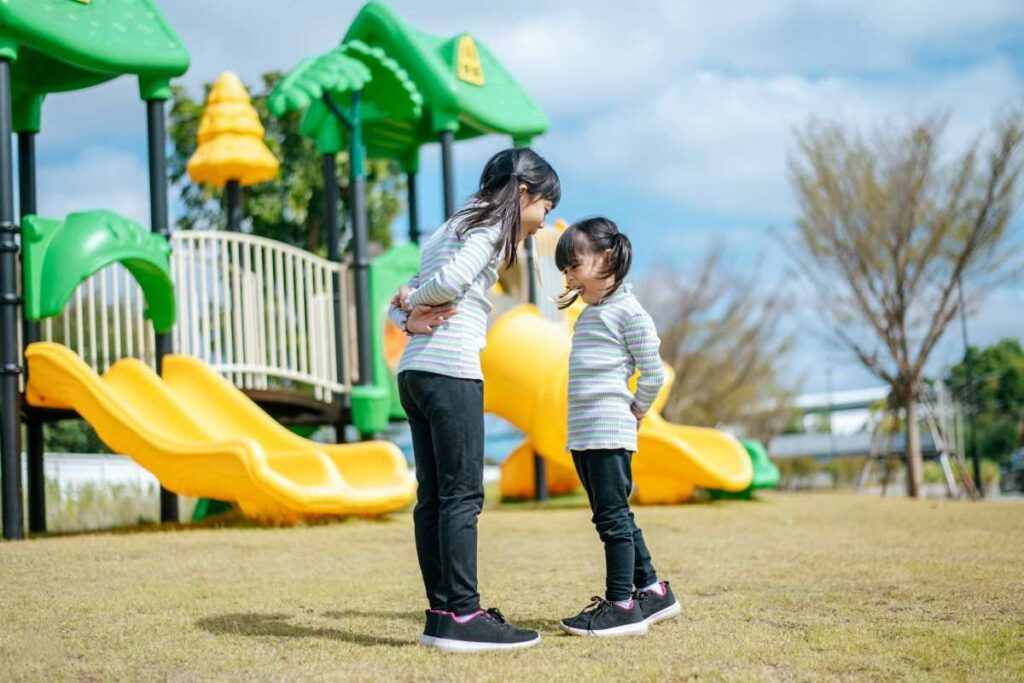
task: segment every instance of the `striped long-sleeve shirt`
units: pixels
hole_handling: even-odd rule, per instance
[[[458,307],[458,314],[447,320],[431,335],[415,335],[409,338],[399,365],[399,371],[418,370],[464,379],[483,379],[480,364],[480,351],[485,347],[487,318],[492,306],[484,294],[497,280],[497,260],[495,246],[500,234],[499,227],[493,226],[471,229],[461,238],[456,235],[457,224],[449,220],[423,244],[420,271],[407,283],[413,290],[409,297],[410,305],[436,305],[452,303]],[[400,328],[408,315],[393,305],[389,310],[389,318]]]
[[[569,363],[568,404],[568,450],[606,449],[621,448],[635,452],[637,448],[637,420],[631,410],[631,405],[646,414],[666,379],[659,352],[660,342],[653,320],[632,293],[629,285],[622,285],[611,297],[599,304],[586,307],[579,316],[575,325]],[[628,382],[638,367],[640,371],[635,397],[630,390]]]

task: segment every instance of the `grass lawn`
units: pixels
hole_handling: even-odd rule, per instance
[[[611,640],[561,636],[555,621],[580,609],[603,585],[603,554],[586,509],[492,506],[481,517],[479,578],[486,606],[497,605],[515,622],[543,630],[541,646],[516,653],[449,655],[417,646],[424,607],[408,512],[382,521],[355,521],[287,529],[234,528],[57,537],[0,545],[0,679],[459,680],[813,680],[820,679],[1020,681],[1024,673],[1024,504],[924,502],[819,494],[771,494],[754,503],[729,502],[636,510],[661,575],[671,580],[684,604],[684,616],[654,627],[647,637]]]

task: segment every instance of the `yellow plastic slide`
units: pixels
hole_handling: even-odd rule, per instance
[[[504,314],[490,329],[482,360],[485,383],[485,410],[503,418],[525,433],[527,438],[506,460],[502,467],[501,492],[504,497],[521,498],[534,496],[533,452],[545,457],[549,485],[553,493],[569,492],[579,485],[570,455],[564,451],[567,435],[567,409],[568,360],[572,335],[567,327],[544,319],[535,307],[523,304]],[[663,504],[680,502],[690,497],[695,486],[740,492],[750,484],[752,476],[751,461],[742,445],[732,436],[714,429],[680,426],[669,423],[658,415],[671,387],[673,373],[668,367],[669,378],[640,429],[637,452],[632,461],[637,503]]]
[[[196,358],[172,355],[165,357],[162,378],[137,359],[123,359],[99,377],[75,352],[58,343],[32,343],[27,350],[29,377],[27,400],[31,405],[75,409],[113,451],[128,455],[155,475],[164,487],[178,494],[236,502],[246,516],[266,522],[289,523],[308,517],[343,515],[373,516],[393,511],[408,505],[415,497],[415,485],[402,452],[391,442],[373,441],[349,445],[328,445],[306,440],[285,429],[219,374]]]

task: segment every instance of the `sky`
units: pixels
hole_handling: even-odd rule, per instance
[[[813,118],[838,121],[864,131],[901,124],[939,111],[949,115],[944,143],[951,154],[982,135],[994,117],[1024,103],[1024,4],[1018,0],[806,0],[660,1],[564,0],[557,2],[480,3],[391,0],[391,6],[412,26],[444,36],[467,31],[488,47],[548,114],[552,127],[534,146],[557,168],[563,183],[563,200],[553,216],[570,220],[595,213],[610,216],[631,236],[636,254],[634,278],[641,278],[655,265],[670,265],[683,275],[715,247],[724,248],[730,270],[757,274],[766,289],[794,278],[785,240],[792,233],[798,210],[786,170],[795,130]],[[49,97],[38,144],[40,214],[56,216],[75,210],[104,207],[148,223],[144,109],[135,82],[126,78],[83,92]],[[193,55],[191,68],[180,81],[198,97],[204,84],[228,68],[253,85],[265,70],[292,68],[302,57],[328,50],[340,40],[362,3],[341,0],[155,0]],[[798,310],[792,324],[798,338],[797,354],[785,364],[787,377],[813,392],[849,389],[879,384],[848,353],[821,339],[820,318],[796,284]],[[989,294],[967,320],[972,344],[989,344],[1003,337],[1024,337],[1024,282],[1019,278]],[[455,147],[457,197],[468,197],[488,156],[509,143],[491,136]],[[419,184],[421,226],[427,230],[443,221],[437,145],[424,149]],[[960,329],[949,330],[928,368],[935,373],[962,355]],[[1011,242],[1024,245],[1024,219],[1013,218]],[[405,218],[395,224],[396,236],[405,235]]]

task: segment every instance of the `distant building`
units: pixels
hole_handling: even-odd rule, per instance
[[[809,393],[797,397],[793,404],[801,413],[799,420],[804,429],[804,433],[779,435],[769,443],[768,448],[771,458],[811,457],[821,459],[869,454],[872,450],[872,438],[878,413],[870,408],[890,395],[888,386],[870,388],[822,393]],[[906,451],[906,436],[901,433],[890,437],[880,436],[875,448],[896,455]],[[922,450],[926,457],[935,453],[935,445],[928,429],[921,429]]]

